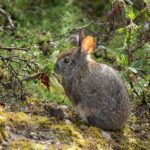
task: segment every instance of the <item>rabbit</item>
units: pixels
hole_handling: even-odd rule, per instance
[[[81,30],[80,35],[79,47],[73,48],[70,50],[62,53],[58,56],[56,64],[54,66],[54,72],[61,76],[61,83],[67,96],[73,104],[77,112],[82,119],[83,120],[90,125],[98,127],[105,130],[118,130],[123,128],[128,118],[129,114],[130,106],[129,97],[125,86],[122,80],[117,73],[117,71],[111,67],[105,64],[95,62],[91,56],[94,46],[94,40],[92,36],[88,36],[84,37]]]

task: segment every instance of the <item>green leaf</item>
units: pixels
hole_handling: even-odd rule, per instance
[[[123,33],[126,29],[125,28],[121,28],[117,30],[119,33]]]
[[[124,54],[120,54],[117,58],[117,61],[124,66],[128,66],[128,60],[126,56]]]
[[[59,85],[59,83],[55,76],[52,75],[50,79],[52,86],[58,90],[59,91],[63,91],[63,87],[62,87],[60,83]]]
[[[126,7],[126,13],[127,17],[128,17],[132,20],[134,20],[138,14],[138,12],[135,12],[132,7],[133,6],[130,6]]]
[[[58,54],[59,56],[60,50],[56,50],[58,51],[54,51],[51,55],[50,58],[52,61],[56,61],[57,59]]]
[[[128,70],[129,70],[134,73],[137,74],[138,73],[136,69],[137,68],[129,67],[128,66]]]

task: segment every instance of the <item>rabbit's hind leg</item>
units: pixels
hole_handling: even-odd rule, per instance
[[[87,117],[88,124],[94,126],[101,128],[105,130],[113,130],[116,129],[112,127],[114,126],[109,122],[110,121],[106,119],[108,118],[102,118],[94,116],[91,116]]]

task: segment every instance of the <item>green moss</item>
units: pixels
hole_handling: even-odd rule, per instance
[[[9,144],[9,149],[12,150],[19,150],[17,149],[24,150],[44,150],[44,146],[41,144],[36,143],[31,141],[30,139],[30,141],[25,139],[17,139],[13,141],[12,141],[10,145]]]
[[[1,107],[0,109],[0,143],[1,143],[5,140],[6,140],[8,136],[6,131],[5,131],[6,117],[4,115],[4,111]]]
[[[1,129],[0,132],[0,145],[4,140],[4,139],[1,133],[2,131]]]
[[[1,113],[0,115],[0,126],[3,126],[5,124],[6,120],[4,116],[3,117]]]
[[[78,120],[78,119],[70,124],[66,124],[63,120],[59,120],[54,117],[49,117],[37,115],[22,113],[24,112],[7,112],[1,109],[0,112],[0,143],[6,140],[8,136],[4,126],[8,126],[12,129],[16,129],[21,131],[19,136],[22,136],[22,132],[24,137],[30,137],[29,132],[33,132],[37,133],[37,137],[39,136],[38,134],[39,130],[41,133],[46,129],[49,137],[52,137],[52,145],[46,145],[50,150],[62,148],[60,149],[64,150],[68,150],[93,149],[97,150],[110,149],[114,149],[117,147],[123,150],[129,150],[140,149],[145,150],[150,149],[150,137],[149,128],[144,127],[144,129],[139,129],[148,134],[148,137],[141,140],[141,136],[140,138],[139,135],[131,125],[141,125],[141,122],[132,114],[128,122],[122,131],[114,132],[109,132],[112,138],[112,142],[102,136],[101,131],[99,128],[88,126]],[[11,146],[15,149],[36,149],[40,148],[42,149],[44,145],[40,144],[37,142],[32,142],[32,137],[30,141],[22,139],[16,139],[10,143],[10,148]],[[74,111],[69,109],[69,117],[74,116]],[[38,108],[41,109],[43,108]]]
[[[13,112],[7,112],[9,113],[5,113],[5,117],[7,118],[7,124],[13,124],[13,126],[18,127],[25,127],[34,126],[34,121],[31,116],[26,114],[22,112],[15,113]]]
[[[53,130],[54,129],[56,134],[60,133],[59,134],[59,139],[62,142],[66,143],[70,145],[74,145],[74,149],[76,146],[76,149],[94,149],[106,149],[109,145],[108,141],[101,137],[101,133],[99,129],[94,127],[88,127],[83,125],[81,130],[80,127],[76,127],[75,125],[69,125],[61,124],[59,125],[53,126]]]
[[[114,132],[112,133],[113,137],[118,144],[120,148],[125,149],[132,150],[136,149],[138,150],[140,149],[145,150],[150,149],[150,140],[146,139],[141,140],[137,133],[131,129],[131,126],[127,125],[126,126],[122,131],[121,133],[121,131],[116,133],[117,132]]]
[[[52,123],[50,121],[47,117],[42,117],[40,116],[36,117],[38,116],[34,117],[37,118],[37,124],[39,128],[50,128]]]
[[[58,134],[59,132],[59,138],[60,138],[62,142],[69,143],[76,143],[78,145],[83,146],[84,144],[84,140],[82,135],[78,132],[76,130],[72,125],[60,124],[61,125],[57,125],[53,126],[54,133]]]

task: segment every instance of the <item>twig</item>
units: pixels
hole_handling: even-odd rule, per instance
[[[29,63],[33,63],[35,66],[36,64],[37,66],[36,61],[32,61],[18,57],[19,56],[15,56],[3,57],[0,55],[1,61],[2,59],[5,60],[9,61],[10,60],[11,61],[19,63],[18,62],[18,60],[21,61]]]
[[[110,22],[97,22],[94,24],[103,25],[101,26],[106,25],[110,25]]]
[[[7,17],[7,19],[9,22],[11,29],[14,29],[15,27],[14,23],[13,22],[10,14],[4,10],[5,9],[0,8],[0,13]]]
[[[39,72],[25,77],[21,80],[23,81],[29,81],[39,77],[41,73],[42,72]]]
[[[79,31],[83,28],[84,28],[89,31],[93,33],[94,35],[98,35],[92,31],[86,28],[89,26],[93,24],[95,24],[99,25],[103,27],[104,25],[108,25],[111,23],[107,22],[91,22],[89,23],[88,23],[82,26],[80,26],[69,31],[68,31],[65,33],[57,35],[53,34],[55,38],[59,37],[63,37],[71,33],[73,33],[77,31]]]
[[[133,53],[135,52],[140,48],[141,48],[146,44],[149,42],[150,42],[150,34],[147,32],[143,32],[145,33],[141,33],[140,38],[139,38],[137,43],[135,47],[134,47],[129,50]]]
[[[76,28],[73,30],[79,31],[83,28],[85,28],[94,23],[91,23],[93,22],[86,24],[82,26]]]
[[[25,63],[27,67],[28,68],[29,68],[33,71],[37,71],[31,66],[33,65],[37,67],[39,67],[39,66],[36,61],[24,59],[17,56],[14,56],[12,55],[8,57],[4,57],[0,55],[0,60],[4,61],[5,60],[11,62],[18,63],[16,64],[20,65],[21,68],[21,66],[20,61]]]
[[[3,58],[2,60],[6,67],[7,66],[9,68],[10,68],[12,74],[18,81],[21,87],[21,91],[23,87],[23,85],[21,81],[18,76],[18,74],[11,64],[10,63],[6,64],[5,60]]]
[[[128,73],[128,80],[131,87],[133,91],[140,100],[141,98],[141,97],[135,89],[131,79]]]
[[[137,45],[131,49],[132,54],[133,53],[137,51],[138,49],[143,47],[146,43],[147,42],[142,42],[141,44],[137,43],[139,44]]]
[[[57,34],[53,34],[54,36],[54,38],[60,37],[64,37],[71,33],[73,33],[77,31],[79,31],[83,28],[85,28],[92,24],[92,22],[84,25],[70,30],[65,33],[56,35]]]
[[[11,47],[0,47],[0,50],[8,50],[6,51],[18,50],[29,51],[29,49],[27,48],[23,48]]]

